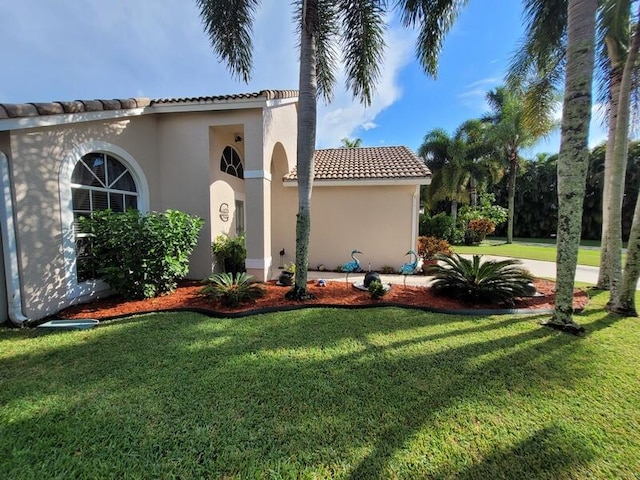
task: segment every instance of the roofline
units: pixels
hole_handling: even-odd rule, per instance
[[[145,114],[232,110],[258,108],[272,108],[289,104],[295,104],[298,100],[298,92],[294,90],[263,90],[255,93],[217,96],[151,100],[147,98],[141,98],[118,100],[101,100],[62,102],[14,104],[0,104],[0,131],[5,131],[44,127],[139,116]]]
[[[330,180],[318,179],[313,181],[313,187],[329,187],[362,186],[400,186],[431,185],[431,176],[427,177],[398,178],[386,179],[367,179],[367,178],[343,180]],[[288,187],[298,187],[298,180],[283,180],[283,186]]]

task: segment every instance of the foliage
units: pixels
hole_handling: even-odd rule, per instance
[[[385,265],[380,268],[380,273],[385,274],[393,274],[397,273],[397,269],[395,267],[387,265]]]
[[[467,226],[467,230],[465,238],[466,243],[474,244],[478,244],[484,240],[486,236],[491,234],[495,232],[495,224],[490,219],[483,218],[478,219],[470,220]]]
[[[432,266],[431,273],[436,277],[430,287],[436,292],[443,295],[471,302],[498,303],[512,303],[515,298],[526,295],[532,278],[531,274],[521,267],[519,260],[511,259],[498,261],[490,260],[482,261],[482,255],[474,255],[472,260],[456,254],[452,256],[439,255],[435,258],[445,264]]]
[[[441,212],[433,216],[426,214],[420,215],[419,224],[419,236],[429,236],[443,239],[452,244],[461,243],[463,238],[463,233],[456,229],[454,219],[443,212]]]
[[[233,238],[225,234],[221,234],[217,236],[212,245],[212,252],[216,257],[217,261],[221,264],[224,271],[229,273],[236,274],[245,271],[245,262],[247,254],[244,234],[238,236]]]
[[[495,195],[491,193],[482,193],[479,198],[478,205],[475,207],[464,205],[460,210],[458,216],[461,222],[466,224],[473,219],[487,219],[493,222],[496,226],[505,223],[508,217],[508,210],[501,206],[495,204]]]
[[[368,287],[368,291],[370,294],[372,299],[376,300],[382,298],[387,292],[383,284],[379,281],[375,280],[370,283]]]
[[[292,273],[295,273],[296,269],[296,265],[295,262],[291,262],[289,263],[284,265],[284,271]]]
[[[451,246],[446,240],[430,236],[420,236],[418,239],[418,256],[425,260],[433,260],[437,254],[449,255],[452,253]]]
[[[265,286],[254,281],[254,277],[243,272],[235,275],[225,272],[210,276],[205,280],[206,286],[201,290],[201,294],[214,301],[219,301],[225,306],[234,308],[243,303],[263,297],[266,293]]]
[[[80,225],[83,232],[91,234],[91,262],[95,265],[97,274],[103,279],[119,294],[126,298],[149,298],[173,290],[178,279],[182,278],[187,274],[189,258],[195,246],[203,223],[202,219],[174,210],[168,210],[162,213],[154,212],[142,214],[133,208],[124,213],[116,213],[110,210],[95,211],[91,217],[80,218]]]

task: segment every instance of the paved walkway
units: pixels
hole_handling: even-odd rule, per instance
[[[534,276],[538,277],[556,279],[556,266],[555,262],[522,259],[522,265],[530,271]],[[588,283],[596,285],[598,277],[598,267],[578,265],[576,271],[576,281]],[[345,280],[345,274],[337,272],[328,272],[308,271],[308,280],[325,279],[338,279]],[[419,275],[406,276],[406,285],[427,286],[431,280],[431,277]],[[392,275],[380,274],[383,283],[402,284],[405,280],[402,275]],[[362,274],[349,274],[349,282],[362,282],[364,278],[364,273]],[[500,260],[508,258],[488,255],[483,255],[483,258],[488,259]],[[636,289],[640,290],[640,280]]]

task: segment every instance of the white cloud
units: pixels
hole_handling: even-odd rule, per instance
[[[457,94],[457,97],[461,105],[471,110],[476,114],[480,114],[486,112],[489,108],[486,100],[486,96],[489,91],[498,86],[504,81],[501,76],[492,76],[486,78],[480,79],[466,86],[463,92]]]
[[[409,32],[399,28],[389,28],[386,39],[387,45],[384,62],[381,66],[381,74],[370,107],[365,107],[344,88],[344,72],[338,78],[338,89],[332,102],[328,105],[320,104],[318,110],[318,120],[317,143],[318,147],[326,147],[337,146],[341,138],[348,137],[357,137],[359,129],[368,130],[376,127],[374,120],[383,110],[391,105],[401,97],[402,91],[398,81],[399,73],[411,60],[413,41]]]

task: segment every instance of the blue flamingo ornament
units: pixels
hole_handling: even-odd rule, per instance
[[[360,270],[360,264],[359,260],[355,256],[355,254],[361,254],[364,252],[354,249],[351,253],[351,257],[353,261],[345,263],[341,268],[343,272],[346,272],[346,280],[348,284],[348,275],[352,272],[356,272]]]
[[[406,288],[406,276],[415,274],[422,266],[422,259],[419,258],[413,250],[409,250],[405,255],[409,255],[415,257],[415,260],[411,262],[403,264],[400,268],[400,272],[404,277],[404,285]]]

